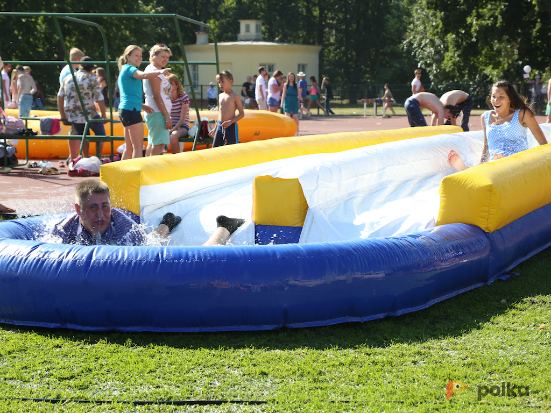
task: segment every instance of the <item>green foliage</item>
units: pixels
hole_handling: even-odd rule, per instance
[[[548,23],[551,18],[551,0],[527,1],[487,0],[469,0],[449,1],[421,0],[412,2],[412,18],[405,42],[405,48],[413,53],[420,65],[429,72],[432,80],[439,82],[491,82],[502,78],[513,82],[522,80],[522,67],[528,63],[535,72],[543,73],[548,71],[549,54],[551,50],[551,35],[548,29]]]
[[[0,0],[0,9],[21,12],[163,13],[180,15],[209,24],[213,28],[217,41],[235,41],[239,28],[239,19],[253,18],[263,20],[264,39],[268,41],[321,45],[320,63],[322,76],[330,75],[333,83],[359,84],[367,82],[384,82],[399,83],[410,78],[414,65],[413,59],[400,48],[406,28],[407,10],[402,0],[376,0],[368,3],[363,0],[291,0],[284,4],[271,0],[260,2],[249,0],[145,0],[138,2],[118,2],[99,0],[90,3],[74,0],[58,3],[30,1],[16,3]],[[63,49],[52,17],[25,18],[0,16],[0,38],[10,40],[0,43],[0,50],[5,60],[64,60]],[[88,17],[83,19],[101,24],[106,33],[110,60],[116,60],[128,44],[139,44],[146,52],[154,43],[164,43],[170,46],[176,59],[180,60],[181,55],[172,18],[155,19]],[[60,20],[67,47],[78,47],[94,59],[104,59],[102,35],[96,28],[68,21]],[[56,78],[61,67],[54,65],[36,65],[33,69],[34,78],[45,87],[45,93],[51,95],[57,92]],[[195,33],[200,27],[191,24],[179,23],[184,44],[195,44]],[[116,66],[112,64],[111,73],[116,73]]]

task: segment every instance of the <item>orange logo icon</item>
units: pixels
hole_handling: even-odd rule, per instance
[[[469,388],[468,384],[464,385],[461,381],[455,380],[451,380],[447,383],[446,390],[446,399],[450,399],[454,393],[460,393],[465,388]]]

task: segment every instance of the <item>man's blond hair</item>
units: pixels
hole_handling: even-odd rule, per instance
[[[86,180],[81,182],[76,186],[75,193],[75,203],[82,207],[83,203],[93,194],[106,194],[110,200],[110,196],[109,187],[104,182],[97,180]]]
[[[84,57],[84,54],[80,49],[76,48],[71,48],[70,51],[69,56],[70,54],[70,61],[80,61],[81,58]]]

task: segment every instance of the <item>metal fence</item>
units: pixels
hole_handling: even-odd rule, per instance
[[[382,97],[385,91],[384,84],[368,84],[359,85],[339,84],[333,84],[333,94],[332,105],[338,106],[357,105],[361,99],[370,98]],[[475,108],[487,109],[486,99],[490,92],[491,83],[433,83],[429,84],[424,84],[425,91],[440,96],[445,93],[452,90],[461,90],[469,94],[473,99]],[[411,84],[389,84],[393,95],[398,104],[403,104],[407,98],[411,96]],[[200,109],[208,110],[208,103],[206,95],[209,85],[199,85],[195,87],[195,91]],[[530,92],[529,85],[525,83],[514,83],[515,87],[520,94],[527,97],[530,101]],[[241,85],[234,84],[234,92],[241,94]],[[310,90],[310,84],[307,89]]]

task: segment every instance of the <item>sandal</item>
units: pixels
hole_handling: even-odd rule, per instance
[[[53,167],[46,167],[41,169],[37,172],[43,175],[58,175],[60,174],[57,168]]]

